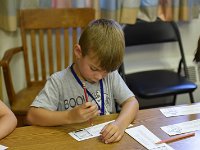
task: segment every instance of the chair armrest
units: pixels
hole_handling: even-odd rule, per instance
[[[7,66],[10,62],[10,61],[15,54],[19,52],[23,51],[23,47],[16,47],[14,48],[8,49],[4,54],[4,55],[1,61],[1,66],[4,67],[2,66]]]
[[[3,73],[4,75],[4,79],[6,87],[7,94],[10,102],[12,105],[13,100],[14,102],[15,93],[12,80],[11,75],[10,67],[9,66],[10,62],[15,54],[16,54],[23,51],[23,47],[17,47],[9,49],[4,53],[4,55],[0,63],[0,66],[2,66]]]

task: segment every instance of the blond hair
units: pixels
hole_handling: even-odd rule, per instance
[[[82,50],[82,55],[84,56],[88,55],[91,51],[98,60],[101,68],[109,72],[112,71],[116,70],[120,66],[123,61],[123,59],[125,47],[124,35],[121,27],[118,23],[113,20],[105,19],[98,19],[100,20],[95,20],[90,23],[89,24],[85,29],[82,34],[79,41],[79,44]]]

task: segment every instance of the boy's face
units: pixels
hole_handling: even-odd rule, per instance
[[[77,59],[75,63],[75,68],[76,72],[80,78],[87,81],[91,83],[95,83],[97,82],[106,76],[107,76],[108,72],[104,70],[101,69],[101,67],[99,67],[99,63],[97,58],[93,57],[92,58],[92,54],[88,55],[87,55],[83,57],[81,51],[80,46],[76,47],[75,48],[75,54]]]

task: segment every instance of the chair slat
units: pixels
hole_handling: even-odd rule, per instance
[[[56,52],[57,56],[56,54],[57,58],[57,71],[60,71],[61,69],[61,38],[60,40],[61,31],[62,30],[58,29],[56,31]]]
[[[31,82],[30,77],[30,71],[28,70],[30,70],[28,58],[28,57],[27,42],[25,29],[21,29],[21,33],[22,43],[24,51],[24,57],[25,67],[26,69],[25,70],[26,74],[27,84],[29,86]]]
[[[34,30],[31,30],[30,34],[31,32],[31,41],[32,53],[33,67],[34,71],[33,69],[34,73],[34,78],[37,82],[38,80],[38,66],[37,63],[38,65],[37,60],[36,43],[36,35]]]
[[[44,32],[45,31],[41,30],[39,32],[39,40],[40,54],[41,65],[42,75],[42,80],[45,80],[46,78],[46,66],[45,59],[44,44]]]
[[[64,29],[64,43],[65,57],[65,66],[68,66],[69,64],[69,34],[68,29]]]
[[[73,43],[72,41],[73,45],[72,44],[73,48],[77,42],[77,36],[78,32],[77,34],[77,28],[73,28],[72,33],[72,37]],[[75,60],[75,56],[73,52],[73,62]]]
[[[52,30],[48,29],[47,32],[47,39],[48,49],[48,53],[49,67],[49,74],[52,74],[54,72],[53,67],[53,55],[52,40]]]

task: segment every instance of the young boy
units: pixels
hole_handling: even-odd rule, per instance
[[[27,116],[27,120],[33,125],[48,126],[53,126],[66,124],[79,123],[87,121],[98,115],[101,115],[115,113],[115,102],[117,102],[122,108],[120,113],[116,121],[104,127],[104,128],[101,132],[101,138],[104,143],[118,142],[122,137],[125,130],[134,119],[138,110],[138,103],[133,94],[126,85],[117,70],[123,60],[125,45],[123,32],[119,24],[112,20],[100,19],[90,23],[83,32],[78,43],[74,48],[74,52],[76,59],[74,63],[64,70],[53,74],[48,80],[43,90],[41,91],[32,104]],[[83,87],[83,83],[86,83],[88,98],[88,103],[85,99]]]
[[[11,110],[0,100],[0,139],[4,138],[6,136],[12,132],[15,128],[17,124],[17,120],[15,116]]]

